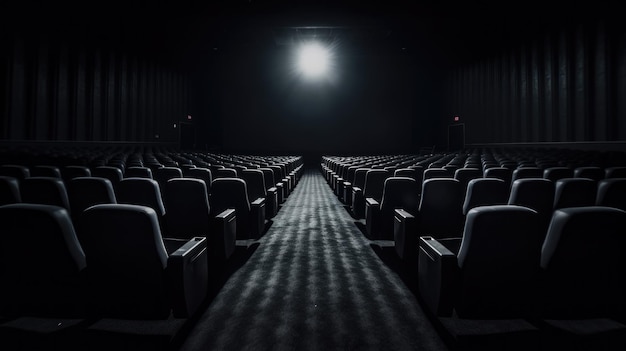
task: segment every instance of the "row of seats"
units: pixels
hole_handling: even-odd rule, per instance
[[[423,167],[394,163],[400,159],[431,164],[438,162],[431,155],[387,156],[405,175],[391,174],[388,162],[376,167],[347,158],[327,158],[322,163],[322,171],[338,197],[349,205],[349,196],[342,197],[337,190],[340,183],[349,184],[340,175],[342,162],[356,163],[347,168],[354,171],[365,165],[365,175],[373,175],[376,183],[381,184],[380,199],[365,197],[362,218],[355,209],[352,196],[352,213],[357,220],[365,219],[366,234],[372,239],[393,240],[396,252],[416,278],[419,298],[455,349],[525,350],[530,349],[621,350],[626,344],[626,289],[624,253],[626,222],[626,178],[619,176],[623,166],[600,167],[578,165],[577,171],[553,179],[544,175],[557,167],[551,163],[540,173],[526,165],[517,168],[459,167],[444,175],[430,177]],[[484,172],[494,168],[499,170],[505,168],[517,177],[503,178]],[[466,169],[477,170],[465,183],[451,174]],[[458,157],[436,155],[446,164]],[[596,171],[596,178],[582,171]],[[416,176],[408,171],[421,170]]]
[[[626,263],[624,259],[626,251],[626,211],[612,207],[590,206],[562,208],[553,212],[547,231],[537,211],[527,207],[515,205],[490,205],[476,207],[469,211],[462,235],[457,238],[437,239],[427,235],[419,237],[418,292],[424,306],[441,324],[459,349],[473,349],[478,341],[499,339],[497,349],[542,349],[607,350],[622,350],[626,344]]]
[[[200,236],[182,240],[164,238],[160,230],[156,211],[146,206],[119,204],[101,204],[86,208],[75,223],[65,208],[58,206],[27,203],[0,205],[0,220],[3,224],[3,241],[0,247],[0,279],[3,285],[0,294],[0,335],[5,342],[19,349],[97,349],[98,345],[89,336],[114,319],[123,324],[125,320],[178,320],[177,329],[196,315],[206,299],[209,281],[208,239]]]
[[[49,347],[54,344],[60,349],[106,349],[114,333],[135,333],[156,335],[149,349],[166,349],[174,336],[180,334],[194,322],[194,315],[206,301],[209,291],[228,265],[238,240],[257,239],[264,233],[266,223],[276,212],[265,214],[265,202],[273,202],[273,211],[279,211],[278,184],[283,202],[296,184],[302,172],[302,158],[291,158],[290,162],[279,165],[269,164],[237,170],[236,174],[213,177],[212,168],[204,168],[209,164],[178,163],[147,170],[155,173],[132,173],[135,168],[107,165],[93,167],[50,165],[43,167],[11,164],[0,167],[11,175],[0,175],[0,220],[11,224],[4,233],[10,238],[2,246],[0,263],[3,285],[0,306],[0,337],[28,349]],[[58,173],[43,175],[35,170],[87,170],[91,173],[77,173],[67,179]],[[123,172],[123,178],[108,178],[96,170],[113,169]],[[174,177],[159,180],[152,176],[163,169],[174,170]],[[265,174],[280,174],[279,182],[266,183]],[[154,330],[144,330],[147,321],[155,321]],[[9,171],[28,171],[23,178]],[[24,249],[29,250],[27,259],[22,256]]]

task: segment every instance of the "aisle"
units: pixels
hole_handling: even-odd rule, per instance
[[[267,233],[260,239],[259,246],[245,264],[234,273],[224,285],[181,347],[182,351],[203,350],[362,350],[446,350],[445,346],[422,311],[415,297],[394,271],[390,270],[373,251],[368,241],[354,223],[354,219],[347,213],[317,170],[308,170],[302,176],[297,186],[284,204]]]

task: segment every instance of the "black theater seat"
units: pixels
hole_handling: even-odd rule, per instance
[[[422,236],[419,243],[418,292],[428,312],[434,316],[456,350],[525,350],[538,348],[540,344],[540,329],[531,323],[536,303],[534,298],[538,280],[539,262],[544,234],[535,211],[525,207],[510,205],[478,206],[469,211],[462,236],[452,250],[447,244],[429,236]]]
[[[3,225],[0,249],[0,278],[2,285],[0,292],[0,317],[4,320],[0,327],[0,337],[3,348],[19,350],[82,350],[83,346],[76,333],[89,322],[86,311],[86,299],[87,295],[86,280],[87,263],[85,254],[78,240],[70,215],[66,209],[58,206],[22,203],[0,206],[0,221]]]
[[[539,301],[539,322],[546,336],[545,349],[600,350],[623,350],[626,340],[626,300],[626,286],[625,282],[626,268],[624,257],[626,250],[626,237],[623,232],[626,227],[626,212],[616,208],[597,206],[584,206],[558,209],[554,212],[541,253],[541,273]]]
[[[256,199],[249,201],[246,183],[243,179],[237,178],[228,178],[222,178],[214,179],[211,187],[212,189],[209,201],[211,205],[212,215],[216,215],[227,209],[231,208],[235,209],[237,218],[236,223],[236,237],[241,240],[254,239],[258,239],[263,234],[265,225],[265,203],[264,199]]]
[[[414,215],[417,215],[419,204],[419,185],[415,179],[407,177],[388,177],[384,182],[382,195],[380,201],[370,197],[366,198],[366,214],[365,218],[366,224],[366,233],[370,239],[387,240],[394,240],[394,209],[402,209]]]
[[[200,310],[206,300],[208,287],[207,239],[202,237],[196,237],[186,241],[175,241],[176,249],[169,251],[165,247],[172,248],[161,235],[156,212],[147,206],[121,204],[104,204],[90,207],[82,214],[77,229],[85,250],[89,272],[88,276],[89,288],[89,314],[97,320],[85,329],[83,336],[87,349],[104,350],[114,348],[169,350],[169,344],[184,328]],[[139,338],[140,344],[133,346],[134,338]]]

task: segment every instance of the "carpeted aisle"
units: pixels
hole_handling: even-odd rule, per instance
[[[258,247],[246,263],[229,278],[191,331],[180,349],[184,351],[209,350],[446,350],[445,346],[421,309],[415,297],[395,272],[382,262],[332,191],[319,171],[314,169],[305,171],[297,186],[284,204],[267,233],[260,239]]]

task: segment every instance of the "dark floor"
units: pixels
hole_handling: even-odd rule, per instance
[[[226,280],[181,346],[182,351],[215,350],[438,350],[447,349],[417,301],[412,285],[412,278],[402,274],[401,263],[394,259],[390,243],[369,241],[358,227],[363,224],[353,218],[333,193],[317,169],[306,170],[297,186],[284,203],[265,235],[256,242],[240,242],[244,250],[250,254],[242,265]]]

